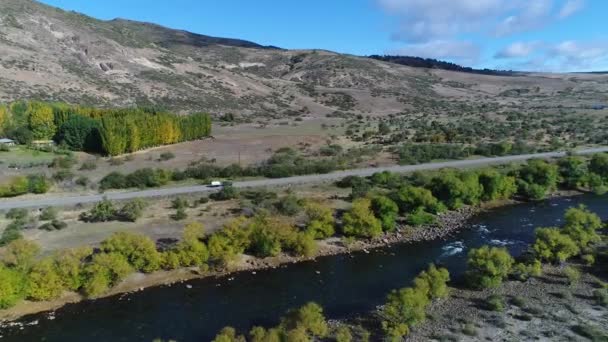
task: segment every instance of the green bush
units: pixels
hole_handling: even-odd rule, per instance
[[[563,269],[563,273],[566,277],[568,281],[569,286],[575,286],[580,281],[581,277],[581,272],[577,269],[571,266],[568,266]]]
[[[421,209],[418,209],[413,212],[408,215],[407,215],[406,219],[407,223],[413,226],[418,226],[432,224],[436,222],[436,216],[425,211]]]
[[[343,231],[344,235],[365,238],[372,238],[380,236],[382,233],[382,226],[380,221],[375,217],[371,207],[372,203],[370,199],[364,198],[358,199],[353,202],[352,207],[343,217]]]
[[[113,204],[110,200],[105,199],[95,205],[89,212],[83,212],[80,216],[80,220],[87,222],[105,222],[113,220],[115,217],[116,210]]]
[[[67,223],[54,219],[52,221],[44,224],[39,227],[40,230],[52,231],[57,230],[61,230],[67,228]]]
[[[468,255],[466,276],[470,285],[475,288],[489,288],[499,286],[502,282],[510,273],[515,260],[512,257],[509,253],[506,248],[500,248],[485,246],[480,248],[471,250]]]
[[[570,258],[579,254],[580,250],[575,241],[569,236],[561,232],[561,230],[557,228],[538,228],[535,233],[536,239],[533,248],[537,256],[542,260],[546,260],[552,262],[563,262]]]
[[[175,154],[171,152],[162,152],[159,157],[159,161],[167,161],[175,158]]]
[[[26,220],[29,214],[28,209],[14,208],[8,211],[5,216],[7,219],[18,220]]]
[[[505,307],[505,302],[503,297],[499,295],[495,294],[493,294],[487,298],[486,303],[487,309],[493,311],[500,312],[504,311]]]
[[[49,221],[53,220],[57,218],[58,212],[56,208],[50,207],[46,207],[48,208],[43,209],[39,217],[40,220],[43,221]]]

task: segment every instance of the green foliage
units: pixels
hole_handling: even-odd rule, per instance
[[[511,198],[517,191],[517,187],[515,178],[510,176],[505,175],[494,169],[484,169],[479,174],[479,182],[483,189],[482,199],[485,201],[491,201]]]
[[[219,201],[224,201],[233,199],[238,198],[239,194],[237,189],[231,185],[226,185],[222,187],[222,189],[218,192],[210,195],[209,197],[214,200]]]
[[[322,307],[315,303],[310,302],[296,310],[290,310],[282,320],[280,325],[283,330],[288,331],[299,329],[305,332],[308,336],[322,338],[328,335],[329,331],[325,316],[324,316]]]
[[[466,275],[470,285],[476,288],[487,288],[496,287],[500,285],[504,279],[506,279],[510,272],[514,263],[514,259],[505,248],[500,248],[484,246],[480,248],[471,250],[468,255],[467,264],[467,270]]]
[[[101,152],[101,146],[99,146],[100,137],[99,128],[99,122],[91,118],[79,115],[71,115],[59,128],[55,140],[60,143],[65,144],[72,150],[77,151]]]
[[[22,273],[16,270],[6,267],[0,263],[0,309],[6,309],[13,306],[24,297],[24,281]]]
[[[56,131],[56,127],[54,121],[53,109],[50,105],[38,102],[29,102],[28,105],[27,112],[29,128],[32,132],[35,139],[48,140],[53,137]]]
[[[444,268],[438,268],[432,263],[427,270],[421,272],[414,280],[415,288],[425,293],[429,299],[444,298],[448,296],[449,292],[447,284],[450,280],[450,276],[448,270]]]
[[[478,204],[483,190],[479,182],[477,174],[472,172],[458,172],[451,170],[446,170],[441,172],[431,180],[430,188],[434,196],[447,205],[451,209],[456,209],[460,207],[464,204]]]
[[[567,188],[572,189],[576,189],[585,185],[589,173],[587,162],[583,157],[575,156],[569,156],[562,158],[558,161],[559,173],[562,179],[562,184]]]
[[[559,177],[558,166],[539,159],[534,159],[529,161],[525,166],[521,167],[518,171],[519,190],[522,194],[530,199],[537,200],[544,199],[547,193],[555,190],[557,187]]]
[[[433,194],[431,191],[422,187],[406,186],[399,190],[394,197],[399,206],[402,213],[406,213],[419,210],[423,210],[432,213],[439,213],[446,209]]]
[[[593,296],[597,304],[606,307],[608,307],[608,289],[604,288],[600,288],[602,289],[595,289],[593,292]],[[1,296],[0,296],[1,299],[3,297]]]
[[[577,208],[571,208],[567,210],[564,217],[565,223],[564,227],[562,229],[563,233],[569,235],[581,248],[585,248],[591,243],[597,242],[601,240],[600,236],[597,234],[596,230],[602,228],[603,224],[599,216],[587,210],[585,206],[580,206]]]
[[[106,240],[102,242],[101,247],[102,251],[109,254],[117,254],[123,256],[128,262],[132,266],[137,270],[148,273],[158,270],[160,268],[161,258],[154,242],[149,238],[143,235],[125,232],[120,232],[114,234]]]
[[[532,277],[537,277],[542,275],[542,265],[539,260],[535,259],[531,263],[527,264],[522,262],[523,263],[518,263],[514,265],[512,271],[512,275],[517,279],[521,281],[525,281]]]
[[[563,262],[570,258],[579,254],[580,253],[580,249],[575,241],[568,235],[562,232],[557,228],[538,228],[535,233],[536,239],[533,248],[536,254],[540,259],[552,262]]]
[[[93,256],[91,263],[88,264],[85,269],[85,280],[82,289],[85,294],[90,297],[95,297],[103,294],[112,286],[123,280],[126,276],[132,272],[132,268],[124,255],[116,253],[109,254],[107,253],[100,253]]]
[[[178,208],[175,213],[170,216],[172,220],[176,221],[180,221],[185,220],[188,216],[184,208]]]
[[[410,327],[414,326],[425,319],[426,316],[425,311],[429,301],[425,291],[417,288],[404,288],[402,289],[393,291],[387,296],[387,300],[381,312],[382,322],[382,327],[386,334],[394,340],[410,333]]]
[[[313,235],[314,238],[319,239],[323,239],[335,235],[333,210],[329,206],[314,202],[308,202],[305,207],[305,211],[308,219],[307,226],[307,232]]]
[[[486,300],[486,305],[489,310],[493,311],[500,312],[504,311],[505,307],[505,302],[503,297],[499,295],[495,294],[489,296]]]
[[[371,199],[371,205],[376,217],[380,219],[382,225],[382,229],[387,232],[393,231],[395,230],[396,220],[399,212],[399,208],[396,203],[389,198],[385,196],[376,196]]]
[[[64,283],[56,269],[54,260],[50,258],[45,258],[34,265],[28,275],[28,280],[27,297],[33,300],[38,301],[49,300],[57,298],[61,295],[64,289]]]
[[[0,261],[5,265],[9,267],[23,272],[27,272],[33,264],[36,257],[40,251],[39,246],[33,242],[22,239],[13,241],[6,246],[0,255]]]
[[[463,147],[462,145],[446,144],[403,144],[396,151],[399,158],[399,164],[403,165],[407,165],[431,162],[432,160],[447,159],[462,159],[472,155],[472,151]]]
[[[370,199],[365,198],[358,199],[353,202],[352,207],[343,217],[343,233],[348,236],[367,238],[372,238],[380,236],[382,233],[382,226],[380,221],[375,217],[371,207],[372,204]]]
[[[39,229],[48,231],[61,230],[67,228],[67,223],[57,220],[58,219],[54,219],[50,222],[48,222],[40,226]]]
[[[236,331],[234,328],[230,327],[224,327],[216,336],[212,342],[245,342],[245,338],[241,335],[237,335]]]
[[[53,220],[57,218],[58,213],[57,209],[52,207],[48,207],[48,208],[43,209],[39,217],[40,220],[43,221],[49,221]]]
[[[85,260],[90,257],[93,251],[90,247],[81,247],[83,248],[78,248],[63,250],[54,255],[55,265],[57,273],[62,281],[65,288],[75,291],[82,287],[85,279],[83,264]]]
[[[589,164],[589,171],[600,176],[601,178],[606,179],[608,178],[608,153],[599,153],[593,155]]]
[[[167,161],[175,158],[175,154],[169,151],[161,153],[159,157],[159,161]]]
[[[122,221],[135,222],[143,215],[143,211],[147,205],[147,204],[143,199],[137,198],[126,203],[120,210],[116,211],[114,215],[116,219]]]
[[[413,226],[419,226],[424,225],[431,224],[436,222],[436,217],[432,214],[425,211],[421,209],[417,209],[409,214],[406,218],[407,223]]]
[[[50,188],[50,184],[47,180],[43,175],[28,175],[27,178],[28,186],[28,190],[30,193],[37,194],[43,194],[47,192]]]
[[[84,212],[80,215],[80,219],[86,222],[105,222],[110,221],[114,219],[116,210],[113,204],[110,200],[105,199],[95,205],[89,212]]]
[[[568,281],[569,286],[573,286],[577,284],[580,281],[581,277],[581,272],[576,268],[571,266],[567,266],[563,269],[563,273],[566,277]]]
[[[27,209],[15,208],[13,208],[8,211],[5,215],[6,219],[19,220],[24,220],[28,218],[29,213]]]
[[[335,337],[336,341],[337,342],[349,342],[353,341],[353,336],[349,327],[342,325],[336,329]]]

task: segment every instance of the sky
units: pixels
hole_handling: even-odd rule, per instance
[[[606,16],[608,12],[608,1],[604,0],[312,0],[300,1],[256,0],[41,0],[47,4],[83,13],[101,19],[123,18],[157,23],[165,26],[213,36],[246,39],[260,44],[292,49],[322,49],[358,55],[393,54],[435,58],[477,68],[489,68],[511,70],[568,72],[577,71],[608,71],[608,27]]]

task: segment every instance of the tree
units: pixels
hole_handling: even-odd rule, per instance
[[[588,169],[586,160],[584,158],[577,156],[566,156],[568,157],[561,158],[558,162],[559,170],[562,180],[562,184],[566,187],[572,189],[576,189],[584,185],[589,171]]]
[[[105,222],[113,220],[115,216],[116,210],[113,204],[110,200],[104,198],[101,202],[97,203],[89,212],[85,212],[80,215],[80,219],[86,222]]]
[[[53,259],[49,258],[45,258],[34,265],[28,275],[28,281],[27,296],[31,299],[37,301],[51,300],[59,297],[62,293],[64,289],[64,283],[58,273]]]
[[[499,286],[502,282],[509,274],[514,263],[514,260],[506,248],[500,248],[484,246],[480,248],[471,250],[468,255],[466,276],[471,285],[476,288],[487,288]]]
[[[580,250],[576,242],[568,235],[563,233],[557,228],[538,228],[535,232],[536,238],[533,247],[535,252],[540,259],[552,262],[563,262],[572,257],[579,254]]]
[[[514,195],[517,191],[517,187],[515,178],[510,176],[505,175],[494,169],[485,169],[479,173],[479,182],[483,189],[482,199],[485,201],[492,201],[496,200],[507,199]]]
[[[91,256],[93,252],[92,248],[88,247],[82,247],[71,249],[63,250],[57,253],[54,257],[57,273],[62,281],[65,288],[75,291],[81,288],[83,284],[85,276],[83,266],[84,260]]]
[[[19,300],[23,298],[24,292],[24,285],[25,281],[22,273],[16,270],[8,268],[0,263],[0,309],[6,309],[15,305]]]
[[[530,198],[536,200],[544,198],[547,192],[556,190],[559,177],[558,166],[539,159],[531,159],[526,165],[519,169],[518,174],[520,192]]]
[[[0,260],[7,266],[26,273],[31,267],[40,250],[39,246],[35,243],[24,239],[19,239],[12,242],[6,246],[0,255]]]
[[[382,327],[386,334],[394,341],[400,340],[402,336],[409,335],[410,327],[414,326],[425,319],[426,316],[425,311],[429,301],[427,294],[422,290],[415,288],[403,288],[398,290],[393,290],[387,297],[386,303],[380,313],[382,320]]]
[[[335,235],[333,210],[329,206],[314,202],[308,202],[305,207],[305,211],[308,219],[307,226],[307,231],[311,233],[315,239],[323,239]]]
[[[396,221],[399,212],[399,208],[396,203],[389,198],[385,196],[374,196],[371,200],[372,209],[377,217],[381,220],[382,228],[385,231],[392,231],[395,229]]]
[[[99,123],[95,120],[91,118],[79,115],[71,115],[68,120],[61,125],[57,133],[55,140],[61,143],[65,143],[70,149],[78,151],[101,152],[103,146],[100,146]]]
[[[236,331],[234,328],[230,327],[224,327],[218,334],[212,342],[245,342],[245,338],[241,335],[237,335]]]
[[[307,334],[314,337],[323,338],[329,333],[329,328],[321,306],[313,302],[310,302],[296,310],[290,310],[280,323],[284,331],[289,331],[298,329],[302,329]]]
[[[593,155],[590,161],[589,166],[589,171],[598,175],[604,179],[608,178],[608,153],[599,153]]]
[[[31,130],[35,139],[39,139],[50,140],[54,136],[56,129],[54,122],[54,115],[52,107],[46,104],[35,102],[30,102],[28,105],[28,119],[29,127]]]
[[[426,293],[429,299],[443,298],[448,296],[449,290],[446,283],[450,281],[450,276],[448,270],[444,268],[438,268],[432,263],[427,270],[420,273],[414,280],[415,287]]]
[[[101,243],[101,247],[102,251],[109,254],[113,253],[122,255],[135,269],[147,273],[160,269],[161,257],[154,242],[149,238],[143,235],[126,232],[120,232],[114,234],[110,237]]]
[[[566,223],[562,229],[563,233],[569,235],[581,248],[585,248],[591,243],[597,242],[601,240],[601,237],[595,231],[603,227],[603,223],[598,215],[587,210],[586,207],[581,205],[577,208],[570,208],[566,211],[564,219]]]
[[[177,246],[176,251],[179,257],[181,265],[186,267],[193,266],[202,266],[209,258],[209,250],[203,241],[201,241],[204,235],[204,227],[201,223],[196,222],[185,225],[182,241]]]
[[[94,255],[90,264],[88,264],[85,270],[85,279],[83,287],[83,290],[86,295],[92,297],[99,296],[105,292],[111,287],[123,279],[132,272],[132,268],[125,256],[117,253],[100,253]]]
[[[343,230],[344,234],[349,236],[370,238],[379,237],[382,233],[382,226],[380,221],[375,217],[373,212],[371,209],[371,200],[366,198],[362,198],[354,201],[350,210],[343,216]]]

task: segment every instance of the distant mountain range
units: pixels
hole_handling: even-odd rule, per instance
[[[244,40],[212,37],[168,28],[153,24],[121,19],[105,21],[48,6],[32,0],[0,0],[0,102],[26,98],[110,107],[117,106],[157,106],[185,112],[206,111],[218,116],[228,113],[261,121],[309,116],[385,115],[406,111],[423,111],[432,103],[462,101],[470,103],[506,103],[529,106],[544,105],[548,102],[570,106],[573,98],[582,105],[596,103],[600,100],[588,94],[590,90],[600,93],[606,90],[602,74],[535,74],[465,68],[451,63],[414,57],[388,56],[361,57],[320,50],[287,50],[272,46],[264,46]],[[574,94],[571,99],[563,93]]]

